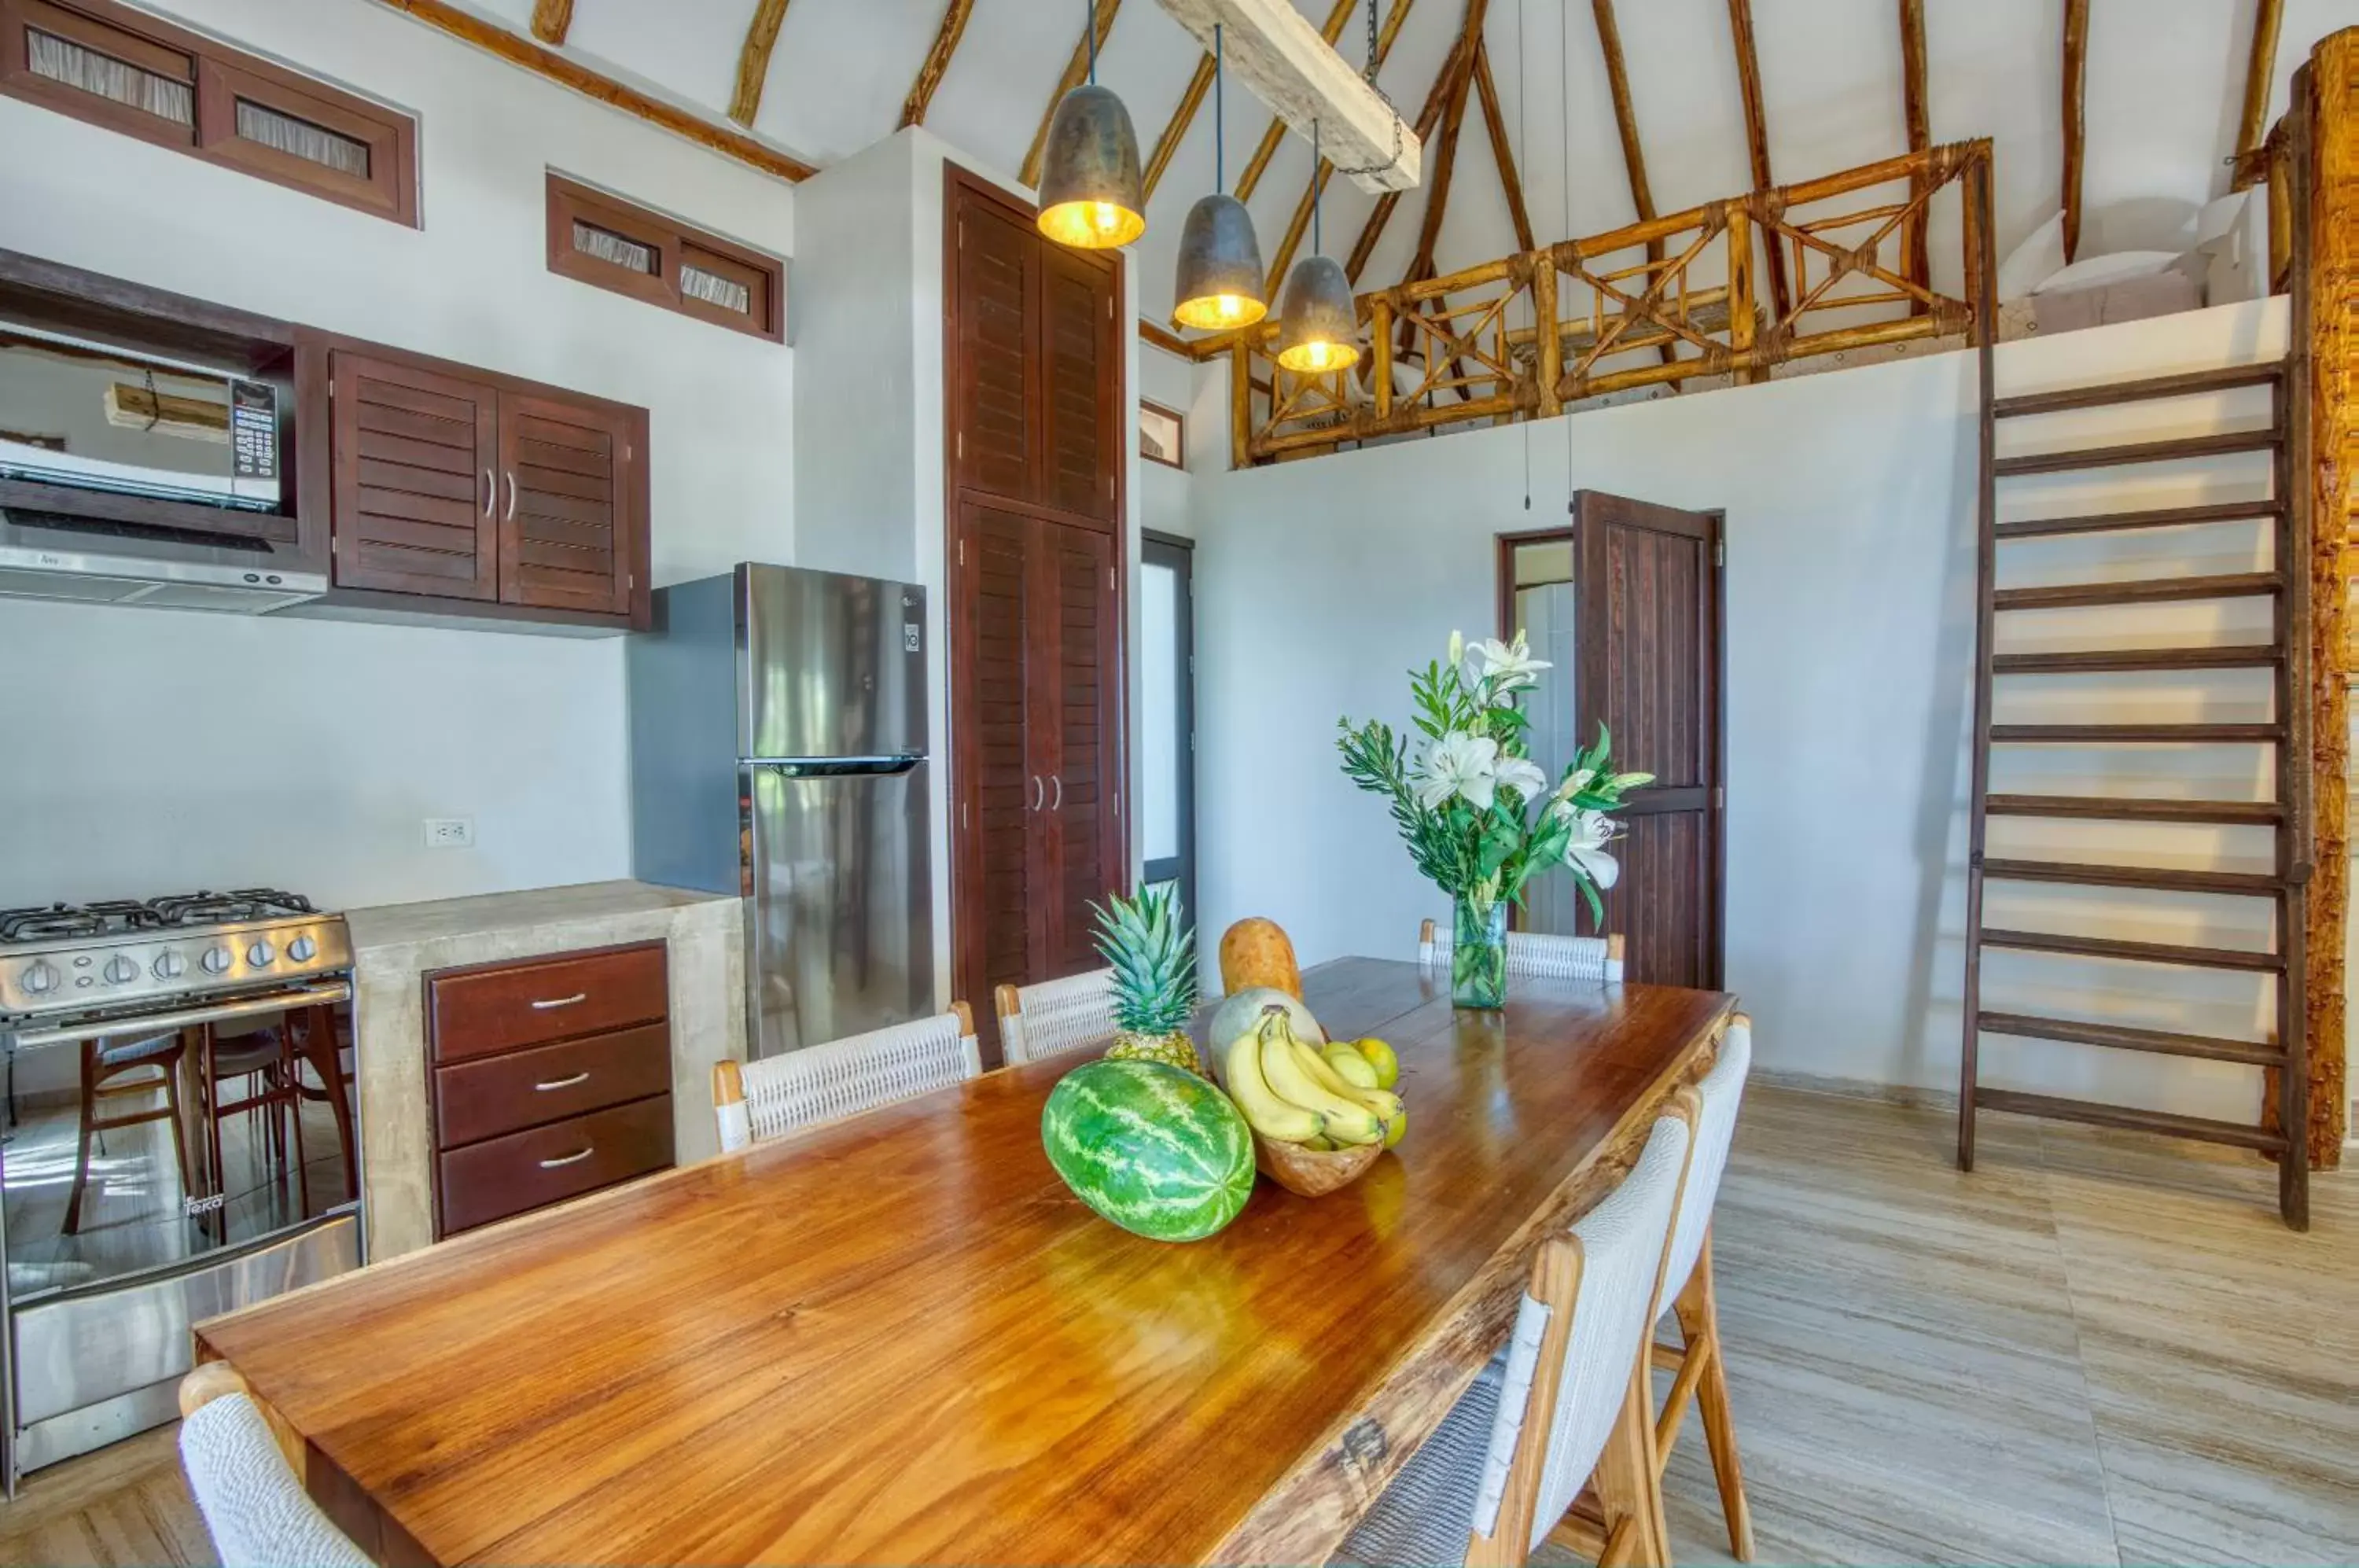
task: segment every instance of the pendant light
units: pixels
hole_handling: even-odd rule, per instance
[[[1250,214],[1242,202],[1225,193],[1224,148],[1224,67],[1222,24],[1215,23],[1215,191],[1198,200],[1186,217],[1180,235],[1173,318],[1182,326],[1210,330],[1231,329],[1260,322],[1267,312],[1262,259]]]
[[[1095,82],[1097,28],[1091,0],[1083,0],[1090,81],[1064,94],[1049,125],[1038,190],[1038,229],[1050,240],[1078,249],[1113,249],[1134,242],[1145,232],[1144,196],[1137,142],[1129,114],[1117,95]]]
[[[1297,373],[1323,374],[1350,368],[1359,361],[1356,311],[1349,280],[1340,264],[1321,253],[1321,214],[1323,200],[1318,121],[1313,122],[1313,174],[1312,254],[1297,262],[1288,278],[1282,300],[1277,360],[1279,366]]]

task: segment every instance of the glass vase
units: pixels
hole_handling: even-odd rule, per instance
[[[1504,1007],[1506,986],[1506,939],[1508,907],[1505,899],[1482,900],[1462,896],[1455,900],[1451,957],[1452,1002],[1457,1007],[1495,1010]]]

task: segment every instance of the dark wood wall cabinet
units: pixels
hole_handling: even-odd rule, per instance
[[[1070,251],[1040,237],[1029,212],[988,183],[954,169],[948,174],[946,337],[949,432],[954,939],[957,993],[980,997],[1000,983],[1033,983],[1095,967],[1088,903],[1127,886],[1123,685],[1124,595],[1121,279],[1116,258]]]
[[[435,1210],[438,1239],[669,1167],[674,1158],[666,945],[661,942],[430,973],[424,979],[435,1160]]]

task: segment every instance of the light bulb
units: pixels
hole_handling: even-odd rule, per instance
[[[1111,234],[1120,227],[1124,215],[1121,210],[1111,202],[1093,202],[1091,209],[1091,220],[1093,227],[1102,234]]]

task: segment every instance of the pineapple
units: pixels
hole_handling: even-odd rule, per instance
[[[1198,996],[1193,930],[1184,926],[1175,887],[1147,887],[1136,900],[1112,895],[1104,907],[1092,906],[1098,929],[1096,949],[1112,966],[1117,1040],[1106,1053],[1110,1058],[1155,1061],[1201,1074],[1205,1071],[1189,1031]]]

